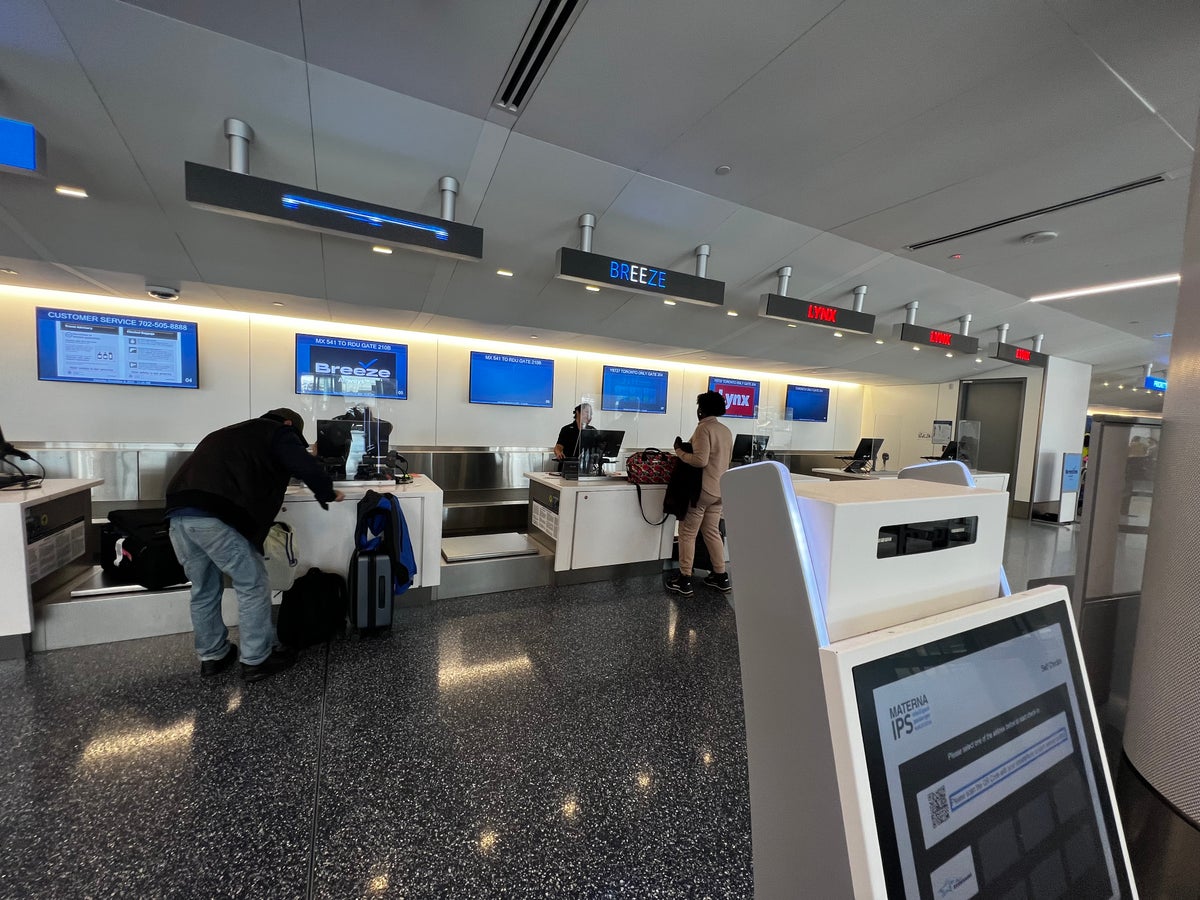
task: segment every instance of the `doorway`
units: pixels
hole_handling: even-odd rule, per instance
[[[991,472],[1007,472],[1009,476],[1010,514],[1012,510],[1016,487],[1016,478],[1026,386],[1026,378],[971,381],[962,381],[959,394],[958,421],[966,420],[977,421],[980,425],[976,457],[971,463],[971,468]]]

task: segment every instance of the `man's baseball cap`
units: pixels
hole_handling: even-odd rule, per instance
[[[292,426],[307,446],[308,442],[303,433],[305,424],[303,417],[295,411],[289,408],[281,407],[269,411],[262,416],[264,417],[277,419],[282,422],[289,420],[292,422]]]

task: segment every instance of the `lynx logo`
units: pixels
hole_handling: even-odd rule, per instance
[[[310,358],[311,373],[319,375],[348,376],[381,379],[393,378],[396,366],[394,353],[365,353],[361,351],[318,347],[312,347]]]
[[[894,741],[932,724],[931,710],[926,695],[923,694],[903,701],[889,708],[889,716]]]
[[[746,417],[752,417],[756,414],[758,386],[752,382],[726,381],[718,381],[714,380],[711,389],[721,394],[727,404],[727,415]]]

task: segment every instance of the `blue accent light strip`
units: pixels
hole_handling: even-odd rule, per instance
[[[338,205],[291,194],[283,194],[282,204],[289,209],[304,207],[338,213],[351,219],[377,227],[384,224],[388,224],[411,228],[431,233],[440,240],[447,240],[450,236],[446,229],[389,216],[357,208]]]

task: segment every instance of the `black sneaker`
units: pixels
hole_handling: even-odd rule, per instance
[[[733,589],[727,572],[721,573],[711,572],[704,580],[704,584],[717,589],[724,593],[729,593]]]
[[[277,648],[267,659],[255,665],[241,664],[241,678],[247,682],[254,682],[263,679],[292,667],[296,660],[296,653]]]
[[[229,669],[238,658],[238,649],[236,644],[230,643],[225,655],[218,659],[206,660],[201,660],[200,675],[203,677],[210,677],[218,675]]]
[[[694,596],[694,591],[692,585],[691,577],[676,573],[677,574],[666,580],[665,585],[666,589],[686,597]]]

